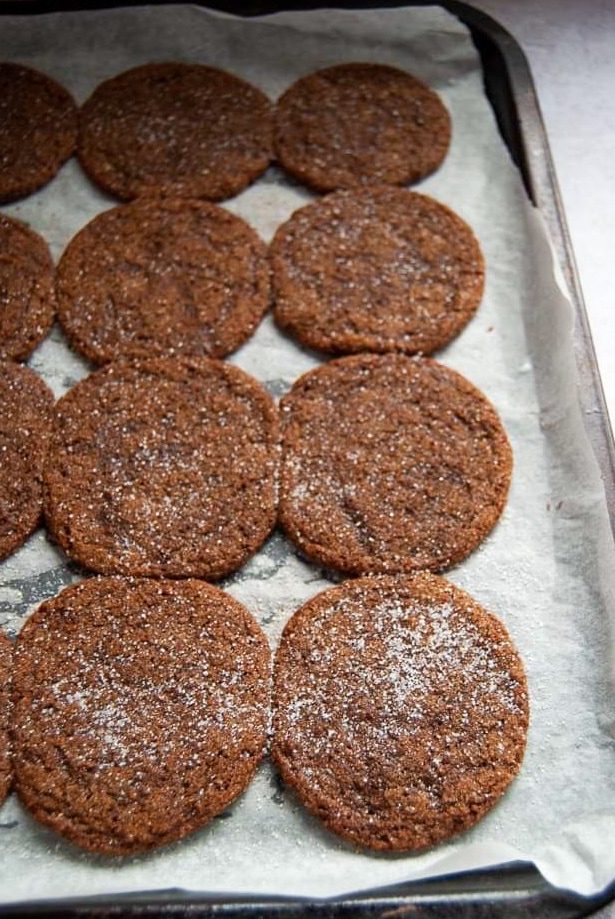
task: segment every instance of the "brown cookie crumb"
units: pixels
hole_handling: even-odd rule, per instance
[[[393,67],[371,63],[346,63],[323,69],[299,79],[279,99],[276,110],[275,129],[275,147],[279,161],[292,175],[321,192],[365,184],[381,183],[399,185],[413,183],[438,169],[449,148],[451,133],[450,115],[438,95],[410,74]]]
[[[125,200],[146,194],[160,194],[221,200],[235,195],[265,171],[272,159],[273,106],[261,91],[240,78],[224,71],[198,64],[166,62],[148,64],[126,71],[100,85],[81,108],[78,155],[85,170],[103,189]]]
[[[9,792],[12,784],[12,766],[9,735],[10,694],[10,687],[12,666],[12,644],[6,635],[0,630],[0,805],[3,803]]]
[[[0,213],[0,359],[25,360],[47,335],[54,321],[56,305],[55,288],[55,268],[49,248],[45,240],[20,221]]]
[[[423,569],[438,571],[451,567],[472,552],[494,527],[505,507],[512,470],[512,451],[498,414],[482,393],[458,373],[428,358],[368,354],[337,359],[302,376],[281,402],[282,442],[279,519],[289,538],[310,558],[345,573],[408,573]]]
[[[163,359],[112,362],[75,385],[58,403],[52,444],[45,472],[45,515],[49,530],[67,554],[87,568],[105,574],[218,579],[239,568],[265,540],[275,524],[278,421],[275,405],[261,385],[242,370],[226,363],[205,358]]]
[[[480,247],[470,227],[448,207],[427,196],[402,189],[385,186],[336,192],[299,209],[276,233],[271,248],[276,320],[280,326],[306,346],[335,353],[396,351],[429,354],[451,341],[469,322],[481,301],[484,285],[484,262]]]
[[[419,850],[439,843],[473,826],[495,805],[521,767],[529,719],[527,686],[522,662],[503,624],[462,591],[438,576],[424,574],[411,578],[365,578],[326,590],[297,611],[285,628],[274,664],[274,732],[272,755],[285,781],[294,789],[302,803],[331,830],[359,846],[390,851]]]
[[[0,483],[0,559],[9,555],[22,545],[39,524],[42,511],[42,472],[50,436],[54,401],[52,392],[38,375],[29,368],[12,362],[0,362],[0,402],[2,409],[0,416]]]
[[[73,347],[97,364],[125,356],[198,354],[222,358],[237,349],[253,332],[269,306],[269,272],[265,245],[246,221],[206,201],[184,199],[140,200],[100,214],[80,231],[67,246],[58,268],[58,316]]]
[[[49,182],[76,149],[78,117],[76,104],[68,91],[45,74],[20,64],[1,62],[0,67],[0,202],[7,202],[29,195]]]
[[[222,811],[247,787],[264,753],[268,721],[270,649],[257,623],[242,605],[215,587],[199,581],[177,582],[94,577],[64,590],[59,596],[42,604],[23,627],[15,649],[12,728],[16,792],[34,817],[79,846],[92,851],[120,855],[146,850],[181,838],[197,830]]]

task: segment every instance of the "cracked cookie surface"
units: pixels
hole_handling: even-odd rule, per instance
[[[16,789],[23,803],[38,820],[84,849],[111,855],[125,855],[163,845],[194,832],[228,807],[247,787],[264,753],[268,723],[270,651],[260,627],[242,605],[218,589],[201,581],[101,578],[86,579],[40,605],[23,627],[15,649],[12,726]]]
[[[530,717],[524,666],[504,625],[463,591],[436,575],[423,574],[412,577],[363,578],[326,590],[298,609],[285,627],[274,663],[272,756],[282,776],[303,804],[329,828],[357,846],[390,851],[417,851],[433,846],[470,828],[496,804],[521,767]]]
[[[29,195],[49,182],[75,150],[78,126],[78,109],[71,95],[66,89],[44,73],[16,63],[2,62],[0,68],[0,202],[8,202]]]
[[[351,574],[412,572],[419,570],[446,570],[475,550],[496,524],[506,504],[512,469],[512,451],[500,418],[485,396],[460,374],[433,360],[394,354],[381,355],[365,354],[333,360],[302,376],[280,403],[282,431],[279,520],[287,535],[307,557],[335,570]]]
[[[253,332],[269,306],[269,272],[265,245],[246,221],[215,205],[200,200],[164,199],[155,201],[140,200],[103,212],[83,228],[68,245],[58,265],[58,316],[73,347],[97,364],[125,356],[200,354],[222,358],[237,349]]]
[[[0,806],[4,801],[12,786],[12,765],[10,749],[9,726],[10,700],[10,685],[12,677],[12,643],[0,629]]]
[[[400,185],[412,183],[435,171],[443,161],[450,145],[451,123],[449,114],[438,94],[410,74],[397,68],[379,64],[352,62],[323,69],[300,78],[278,99],[275,118],[275,146],[279,162],[296,178],[321,192],[364,184],[382,183]]]
[[[56,314],[55,268],[49,248],[45,240],[23,223],[0,213],[0,359],[25,360],[45,337],[52,326]]]
[[[474,232],[456,213],[431,197],[406,190],[381,186],[333,193],[296,211],[288,221],[279,228],[270,247],[276,321],[287,332],[308,347],[335,353],[351,353],[365,351],[431,354],[455,338],[472,318],[480,303],[484,287],[484,259]]]
[[[0,465],[0,559],[9,555],[22,545],[39,524],[43,506],[43,492],[42,487],[43,469],[51,433],[54,395],[44,381],[28,367],[10,361],[0,362],[0,447],[2,458]]]
[[[44,507],[48,528],[67,555],[89,569],[102,573],[164,577],[199,577],[216,580],[238,569],[259,547],[275,526],[278,417],[274,402],[260,384],[242,370],[224,362],[205,358],[155,358],[112,362],[75,385],[57,404],[52,442],[44,479],[45,490]]]
[[[81,108],[78,154],[85,171],[105,190],[123,199],[131,199],[145,194],[186,196],[220,200],[232,197],[256,179],[268,166],[272,158],[272,103],[259,89],[230,73],[204,65],[173,62],[143,65],[124,72],[100,84]]]

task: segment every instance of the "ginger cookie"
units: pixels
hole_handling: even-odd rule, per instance
[[[20,64],[1,62],[0,70],[0,202],[4,203],[29,195],[49,182],[75,150],[77,138],[78,112],[75,101],[67,90],[45,74]]]
[[[528,693],[522,662],[503,624],[465,593],[437,575],[423,574],[412,577],[360,578],[322,592],[298,610],[285,627],[274,665],[272,756],[284,780],[293,788],[302,803],[331,830],[358,846],[391,851],[415,851],[436,845],[472,827],[496,804],[521,767],[529,721]]]
[[[53,324],[56,306],[55,287],[55,268],[49,248],[45,240],[22,222],[0,213],[0,359],[25,360],[45,337]]]
[[[274,527],[276,518],[277,411],[271,398],[256,380],[232,365],[205,358],[163,358],[112,362],[75,385],[57,404],[53,437],[44,478],[44,508],[48,529],[68,556],[94,572],[111,574],[218,579],[238,569],[259,547]]]
[[[484,259],[472,229],[451,209],[429,197],[403,189],[381,186],[374,188],[338,191],[303,207],[278,229],[271,246],[276,321],[283,329],[309,347],[335,353],[350,353],[362,351],[419,353],[430,354],[452,340],[472,318],[482,298],[484,286]]]
[[[12,767],[9,734],[10,691],[12,653],[12,644],[6,635],[0,629],[0,806],[4,801],[10,790],[12,782]]]
[[[445,570],[460,561],[476,548],[496,524],[505,506],[512,472],[512,452],[500,418],[485,396],[460,374],[429,358],[369,354],[336,359],[302,376],[281,402],[282,442],[279,519],[289,538],[312,560],[349,574],[408,573],[418,570]]]
[[[92,578],[64,590],[59,596],[43,603],[25,624],[15,648],[12,731],[17,795],[35,818],[79,846],[100,853],[123,855],[147,850],[181,838],[207,824],[246,789],[263,755],[267,736],[270,682],[270,650],[259,625],[242,605],[219,589],[200,581],[157,581],[149,579]]]
[[[54,399],[52,392],[38,375],[28,367],[12,362],[0,362],[0,448],[2,459],[0,466],[0,559],[5,558],[22,545],[40,522],[43,502],[42,487],[43,466],[50,437]]]
[[[222,358],[238,348],[252,334],[269,306],[269,271],[266,246],[244,220],[209,202],[192,199],[141,199],[104,212],[87,224],[70,242],[58,266],[58,304],[60,321],[73,347],[97,364],[123,356],[139,356],[197,354]]]
[[[85,171],[105,190],[123,199],[131,199],[144,194],[162,194],[222,200],[238,193],[265,171],[272,159],[273,107],[269,99],[257,88],[230,73],[200,64],[166,62],[142,65],[101,83],[81,108],[78,154]]]
[[[414,183],[436,170],[445,158],[450,144],[451,122],[449,114],[438,94],[408,73],[390,66],[372,63],[347,63],[326,68],[300,78],[282,95],[277,104],[275,123],[275,148],[280,164],[295,177],[320,192],[361,185],[381,183],[399,185]]]

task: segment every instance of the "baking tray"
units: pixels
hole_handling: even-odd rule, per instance
[[[468,919],[575,919],[587,916],[615,919],[615,882],[598,897],[587,898],[552,887],[531,864],[515,863],[496,868],[382,888],[357,895],[325,900],[198,895],[177,890],[25,903],[0,908],[0,917],[127,917],[224,917],[228,919],[315,917],[322,919],[338,917],[442,919],[453,916]],[[574,345],[578,376],[578,395],[587,433],[602,474],[611,529],[615,523],[615,445],[604,398],[587,317],[543,120],[527,60],[516,40],[491,17],[458,0],[441,0],[439,5],[459,18],[469,29],[481,59],[485,90],[505,143],[520,172],[529,197],[538,208],[547,225],[575,314]],[[383,3],[339,0],[333,3],[213,0],[203,6],[247,17],[282,11],[334,7],[358,10],[385,7],[430,5],[428,0]],[[21,0],[0,0],[0,15],[18,15],[144,5],[140,0],[127,4],[114,0],[92,2]]]

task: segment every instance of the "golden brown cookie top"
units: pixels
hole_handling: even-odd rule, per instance
[[[244,220],[209,202],[193,199],[142,199],[111,209],[94,218],[69,242],[58,267],[58,304],[60,321],[72,345],[96,364],[120,357],[193,354],[222,358],[238,348],[253,332],[269,306],[269,271],[265,244]]]
[[[362,351],[419,353],[430,354],[452,340],[472,318],[481,300],[484,286],[484,257],[472,230],[456,213],[433,198],[403,189],[384,186],[338,191],[300,208],[278,229],[271,246],[271,257],[276,319],[280,326],[306,346],[335,353],[353,353]]]
[[[49,530],[70,558],[99,573],[170,577],[202,577],[216,580],[239,568],[263,542],[275,525],[278,422],[276,406],[261,385],[245,372],[225,362],[202,358],[154,358],[110,363],[75,385],[58,403],[50,455],[45,472],[45,515]]]
[[[98,853],[127,854],[162,845],[193,832],[226,808],[248,785],[264,753],[268,723],[270,651],[260,627],[242,605],[218,589],[201,581],[157,581],[149,579],[92,578],[64,590],[60,595],[42,604],[26,623],[19,635],[15,652],[13,732],[16,791],[34,817],[78,845]]]
[[[305,806],[332,830],[356,845],[383,850],[419,850],[441,842],[473,826],[496,803],[519,770],[524,753],[529,716],[527,687],[522,662],[503,624],[460,589],[438,576],[424,574],[409,578],[367,578],[343,583],[316,596],[295,613],[285,628],[274,662],[274,731],[272,755],[282,775]]]
[[[299,78],[277,101],[275,125],[275,147],[279,161],[292,175],[321,192],[365,184],[382,183],[400,185],[413,183],[436,170],[446,155],[450,143],[451,125],[449,114],[437,93],[406,72],[383,64],[353,62],[329,67]]]
[[[26,196],[37,190],[51,180],[75,150],[77,137],[78,113],[76,104],[67,90],[45,74],[20,64],[1,62],[0,70],[0,202],[6,202]]]
[[[0,559],[6,557],[18,548],[34,530],[40,521],[42,509],[42,473],[51,431],[54,396],[42,379],[31,368],[9,361],[0,362],[0,449],[2,458],[0,464]]]
[[[0,213],[0,359],[25,360],[49,332],[54,320],[56,307],[55,284],[55,268],[49,248],[45,240],[23,223]]]
[[[505,507],[512,470],[512,452],[500,418],[485,396],[462,375],[433,360],[394,354],[380,355],[366,354],[336,359],[302,376],[281,401],[282,444],[279,519],[289,538],[311,559],[348,574],[410,572],[426,569],[436,571],[451,567],[472,552],[494,527]]]
[[[164,62],[143,65],[124,72],[100,84],[81,108],[78,153],[84,169],[105,190],[126,200],[145,194],[160,194],[221,200],[235,195],[265,171],[272,158],[272,104],[259,89],[230,73],[200,64]]]

